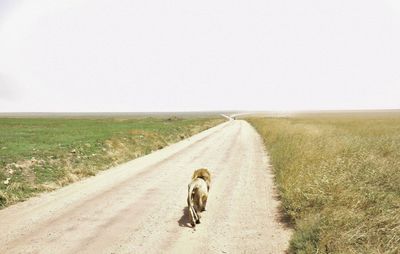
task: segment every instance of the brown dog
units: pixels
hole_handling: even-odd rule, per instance
[[[210,172],[207,169],[203,168],[195,171],[193,174],[191,183],[188,186],[188,196],[187,200],[191,225],[195,228],[195,225],[200,223],[200,213],[206,210],[206,206],[208,194],[210,188],[211,178]]]

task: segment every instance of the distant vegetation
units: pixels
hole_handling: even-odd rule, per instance
[[[321,116],[294,118],[251,118],[247,119],[263,137],[273,166],[284,209],[293,222],[295,229],[290,245],[291,252],[298,253],[400,253],[400,116],[371,116],[343,117],[337,116],[333,117]]]
[[[170,117],[154,118],[99,118],[95,119],[83,118],[70,119],[62,118],[0,118],[0,208],[25,199],[39,192],[51,190],[88,176],[94,175],[99,171],[162,148],[169,144],[176,142],[224,121],[219,117],[197,118],[193,117],[187,118]]]

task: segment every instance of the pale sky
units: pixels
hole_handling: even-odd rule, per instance
[[[0,112],[160,111],[245,110],[307,110],[330,109],[381,109],[400,108],[400,0],[252,0],[248,1],[216,0],[191,1],[141,0],[0,0]]]

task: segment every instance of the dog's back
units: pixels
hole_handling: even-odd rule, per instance
[[[190,194],[188,195],[191,195],[192,204],[194,207],[196,211],[204,211],[208,196],[208,187],[205,181],[201,178],[198,178],[192,181],[192,190]],[[189,193],[190,191],[190,185],[189,187]]]
[[[204,180],[206,182],[208,189],[209,190],[211,182],[211,175],[207,168],[203,168],[195,170],[192,177],[192,181],[199,178]]]

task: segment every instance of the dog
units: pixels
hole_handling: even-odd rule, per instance
[[[187,200],[190,220],[190,224],[194,227],[198,224],[200,224],[200,217],[201,217],[200,213],[206,210],[206,206],[211,182],[211,174],[206,168],[202,168],[194,171],[191,182],[188,186],[188,195]]]

